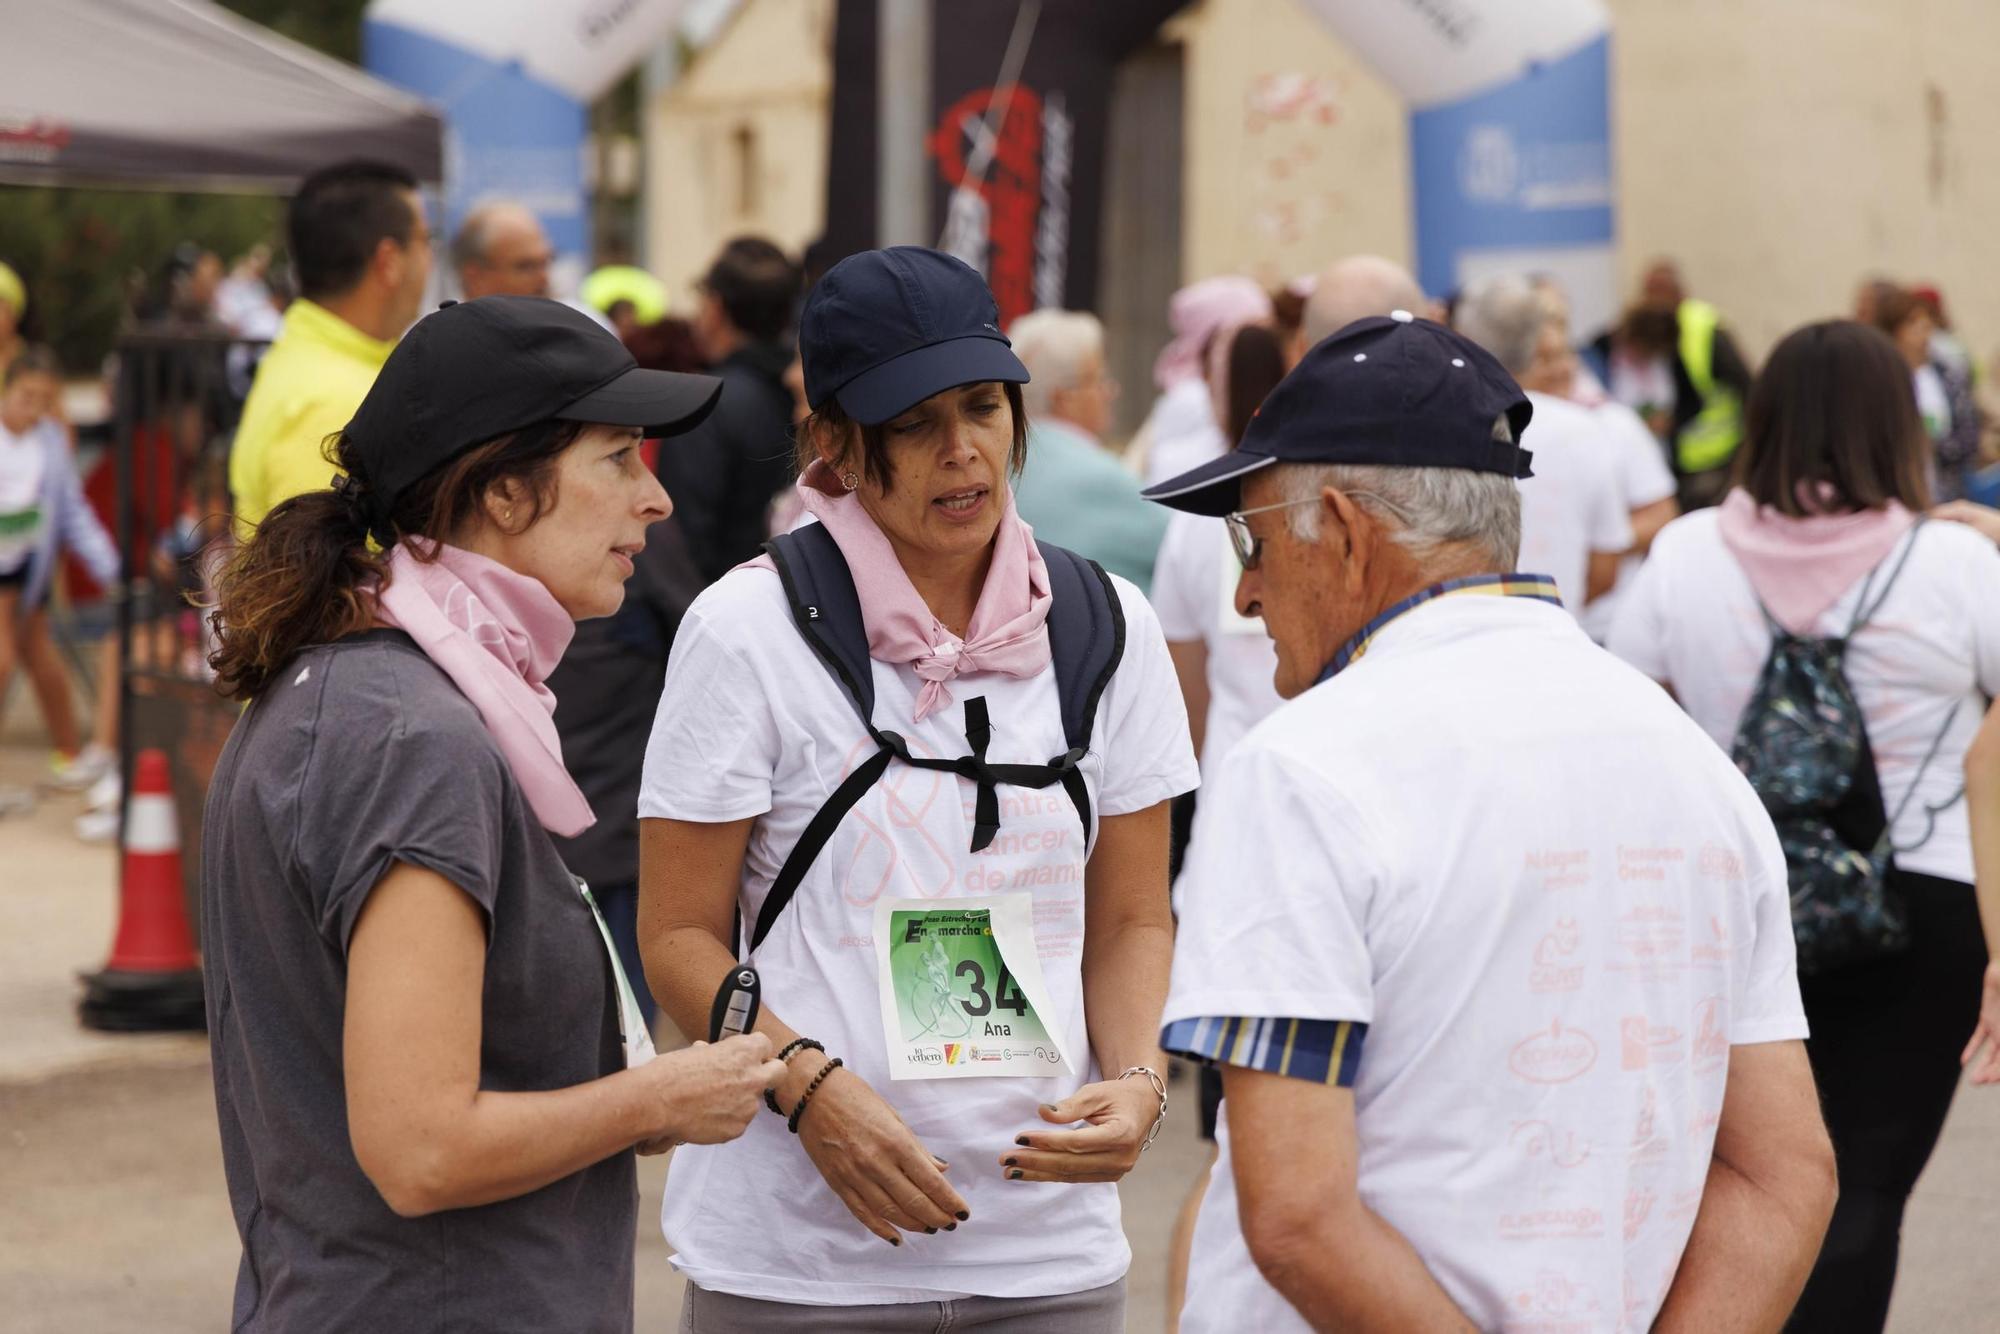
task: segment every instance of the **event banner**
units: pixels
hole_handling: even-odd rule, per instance
[[[1038,8],[1007,0],[954,0],[934,8],[930,130],[926,146],[932,181],[930,240],[980,268],[993,288],[1004,323],[1037,307],[1091,308],[1096,302],[1105,154],[1114,69],[1186,0],[1130,0],[1108,5],[1089,0],[1045,0]],[[837,15],[826,251],[830,261],[876,243],[878,23],[875,0],[841,0]],[[1024,52],[1016,79],[1002,84],[1009,45]]]

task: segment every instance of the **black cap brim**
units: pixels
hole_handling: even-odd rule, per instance
[[[1238,450],[1142,491],[1144,498],[1184,512],[1219,518],[1240,509],[1242,479],[1279,461],[1275,456]]]
[[[641,428],[649,438],[679,435],[700,425],[717,403],[724,382],[715,377],[631,367],[553,414],[558,420]]]
[[[1025,384],[1031,379],[1027,370],[1004,339],[977,334],[920,347],[865,371],[834,391],[833,395],[846,415],[861,425],[879,425],[938,393],[969,384],[993,381]]]

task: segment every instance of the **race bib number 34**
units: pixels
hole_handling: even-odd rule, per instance
[[[1032,936],[1030,895],[1006,895],[945,900],[879,900],[876,906],[875,934],[882,1014],[892,1079],[928,1079],[991,1076],[1048,1077],[1071,1070],[1057,1033]]]

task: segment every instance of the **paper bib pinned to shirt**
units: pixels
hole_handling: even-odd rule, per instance
[[[878,994],[892,1080],[961,1078],[986,1076],[1049,1077],[1074,1070],[1063,1046],[1041,970],[1032,929],[1032,896],[1024,892],[982,897],[879,900],[875,908],[874,937],[878,964]]]

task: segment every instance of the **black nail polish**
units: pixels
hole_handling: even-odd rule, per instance
[[[946,1224],[945,1231],[952,1231],[956,1229],[957,1224],[955,1223]]]
[[[1015,1167],[1017,1159],[1010,1157],[1003,1160],[1003,1166],[1010,1167]]]
[[[1024,1134],[1016,1137],[1015,1143],[1021,1147],[1029,1147],[1029,1140]]]
[[[957,1212],[956,1216],[959,1221],[969,1221],[969,1211],[961,1210]]]
[[[1023,1172],[1018,1169],[1013,1169],[1008,1174],[1009,1179],[1018,1180],[1023,1179]]]
[[[927,1226],[925,1230],[927,1234],[933,1234],[937,1233],[939,1229],[933,1226]]]
[[[902,1243],[900,1237],[892,1237],[888,1239],[890,1245],[899,1247]]]

